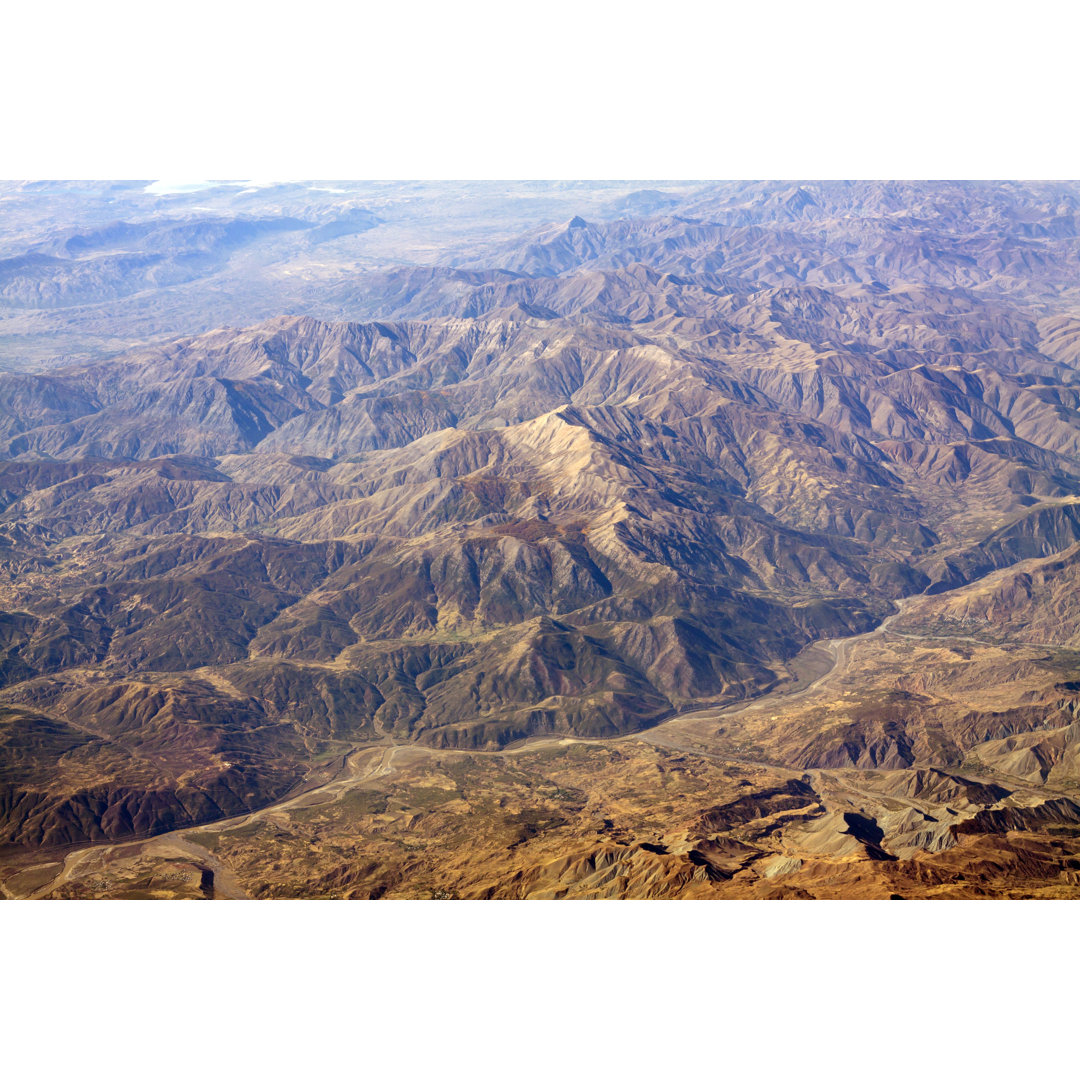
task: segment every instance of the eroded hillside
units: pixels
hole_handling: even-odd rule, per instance
[[[135,346],[110,359],[0,375],[0,836],[24,880],[39,853],[205,826],[238,891],[261,895],[804,895],[953,894],[968,879],[979,896],[1072,888],[1080,804],[1074,804],[1075,568],[1080,532],[1080,245],[1076,190],[1065,185],[733,184],[593,205],[598,218],[442,246],[433,264],[377,267],[322,281],[322,301],[368,317],[342,322],[300,315]],[[220,261],[224,247],[333,226],[309,208],[303,219],[226,233],[120,228],[53,236],[52,259],[197,242]],[[379,236],[381,217],[356,207],[332,242]],[[68,265],[39,304],[59,306],[72,282]],[[185,835],[185,889],[203,873]],[[143,881],[128,848],[116,848],[132,881]]]

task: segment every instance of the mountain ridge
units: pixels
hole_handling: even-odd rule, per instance
[[[760,788],[703,812],[696,865],[714,885],[745,867],[716,836],[781,813],[794,861],[944,857],[965,835],[894,816],[881,800],[922,797],[926,769],[951,770],[939,793],[977,838],[1072,822],[1073,563],[1080,539],[1079,194],[1071,185],[722,184],[672,192],[603,190],[570,214],[575,193],[550,195],[557,225],[512,215],[481,225],[446,217],[438,235],[409,233],[401,206],[282,188],[251,196],[250,221],[272,222],[263,236],[245,233],[204,282],[141,292],[116,330],[134,337],[114,353],[0,374],[0,841],[24,849],[129,839],[261,810],[381,746],[410,748],[434,769],[439,754],[504,755],[532,739],[615,740],[638,763],[668,734],[759,770]],[[229,229],[112,219],[33,234],[33,258],[94,257],[114,245],[142,246],[156,258]],[[280,303],[286,278],[300,312],[168,336],[159,330],[204,288],[209,313],[241,264],[251,283],[240,312]],[[844,770],[890,773],[860,811],[835,800],[864,783]],[[990,695],[950,666],[956,650],[1002,689]],[[434,261],[414,266],[384,256],[395,235]],[[986,769],[986,815],[964,803]],[[828,655],[836,674],[803,687]],[[88,304],[87,326],[120,308]],[[43,338],[64,325],[55,313],[40,316]],[[538,888],[559,890],[546,871],[529,871]],[[783,700],[775,716],[740,705]],[[926,672],[906,665],[904,648],[925,658]],[[664,853],[635,848],[634,866]]]

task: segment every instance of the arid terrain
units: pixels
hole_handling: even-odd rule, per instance
[[[161,192],[144,184],[0,186],[0,887],[7,898],[875,898],[1076,897],[1080,889],[1080,185],[1025,183],[652,183],[643,184],[293,184]]]

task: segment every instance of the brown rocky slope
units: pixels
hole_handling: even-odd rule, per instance
[[[1068,576],[1080,533],[1080,378],[1071,347],[1077,249],[1074,192],[1047,186],[749,186],[699,191],[659,218],[576,219],[427,268],[394,268],[364,278],[367,305],[388,313],[376,321],[331,322],[297,315],[135,348],[104,362],[0,375],[0,667],[3,683],[0,842],[30,847],[125,839],[249,812],[334,775],[335,763],[384,740],[440,752],[496,750],[535,735],[613,739],[648,730],[682,712],[727,706],[791,684],[796,657],[812,642],[870,632],[905,598],[923,595],[890,630],[951,635],[989,617],[1011,640],[1071,646],[1075,639],[1052,629],[1047,604],[1074,614]],[[760,724],[747,712],[736,736],[712,731],[711,752],[742,758],[751,743],[769,768],[903,770],[986,765],[1001,738],[1057,769],[1072,743],[1028,745],[1038,731],[1061,728],[1057,692],[990,657],[1019,696],[985,705],[975,683],[940,701],[911,679],[916,652],[860,674],[859,702],[841,716],[828,704]],[[1052,684],[1071,682],[1063,652]]]

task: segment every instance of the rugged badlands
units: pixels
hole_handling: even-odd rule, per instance
[[[0,271],[8,361],[0,379],[0,869],[5,896],[408,897],[1068,897],[1080,890],[1080,187],[1070,185],[813,183],[573,187],[503,198],[490,191],[262,188],[242,213],[228,190],[165,199],[134,188],[7,190],[13,221]],[[206,313],[254,319],[245,329],[206,329]],[[567,213],[559,225],[532,221],[539,211]]]

